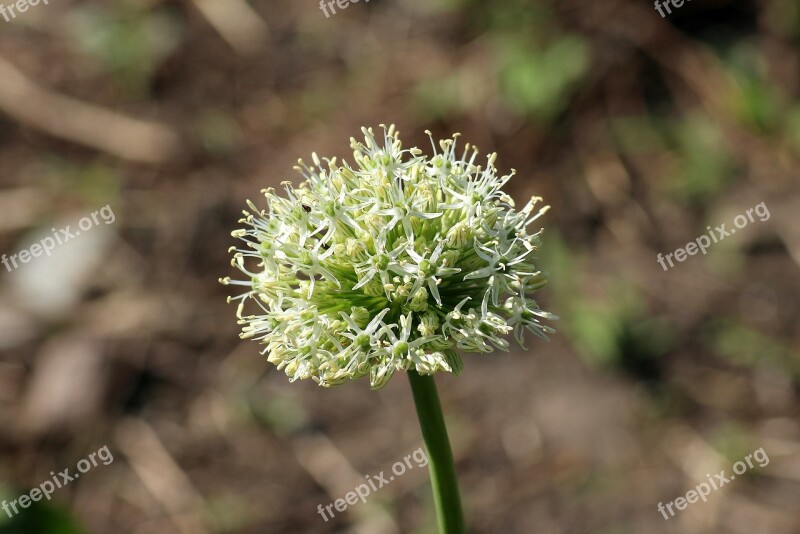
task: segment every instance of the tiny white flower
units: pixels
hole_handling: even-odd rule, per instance
[[[523,328],[543,337],[554,330],[539,321],[557,318],[539,309],[531,294],[545,284],[547,276],[534,265],[541,232],[530,234],[526,228],[547,210],[534,208],[539,199],[535,197],[517,212],[511,198],[500,189],[514,174],[499,175],[495,166],[496,154],[491,154],[481,166],[476,148],[467,146],[461,155],[456,154],[456,136],[433,144],[434,155],[427,159],[418,148],[404,149],[393,126],[384,129],[383,144],[378,143],[372,130],[363,128],[364,142],[351,139],[355,166],[312,154],[312,167],[300,160],[296,168],[306,180],[297,188],[285,181],[286,196],[278,196],[272,188],[264,190],[269,209],[261,211],[249,202],[241,222],[246,226],[231,233],[246,244],[234,252],[232,263],[246,276],[245,280],[222,279],[223,283],[245,287],[245,292],[231,299],[240,301],[237,310],[243,336],[264,344],[268,360],[294,380],[311,378],[325,387],[369,375],[372,388],[382,387],[397,370],[414,370],[425,375],[441,371],[459,373],[463,366],[456,349],[475,353],[509,349],[505,336],[512,332],[521,345]],[[257,314],[245,314],[246,302],[255,303]]]

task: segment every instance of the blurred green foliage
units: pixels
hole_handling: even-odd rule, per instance
[[[722,318],[712,321],[709,325],[704,337],[706,346],[725,359],[739,366],[750,368],[768,367],[778,371],[788,373],[796,380],[800,377],[800,353],[776,337],[765,335],[743,324],[732,318]]]
[[[229,154],[243,143],[243,134],[234,116],[221,110],[209,109],[202,112],[195,124],[195,131],[203,148],[211,155],[222,155]]]
[[[690,115],[680,120],[671,122],[671,132],[676,144],[676,153],[678,161],[678,167],[673,179],[669,183],[669,188],[676,197],[685,201],[699,205],[705,205],[716,195],[720,194],[733,181],[735,165],[725,145],[722,133],[717,125],[705,115]]]
[[[254,520],[253,514],[246,503],[237,494],[231,494],[217,497],[213,497],[207,500],[207,506],[205,512],[207,523],[214,526],[214,532],[224,533],[240,531],[250,525]]]
[[[499,75],[501,92],[511,109],[522,115],[527,114],[546,121],[552,120],[566,109],[576,83],[584,74],[589,64],[588,48],[583,39],[575,35],[564,34],[536,50],[530,37],[517,35],[497,35],[495,45],[495,55],[500,65]]]
[[[754,436],[744,427],[734,422],[726,422],[714,431],[711,437],[711,445],[723,456],[731,463],[736,463],[759,446],[755,444]]]
[[[122,178],[118,170],[104,159],[98,159],[85,163],[78,163],[52,154],[43,159],[45,167],[42,174],[49,187],[53,189],[68,187],[68,193],[78,197],[89,206],[103,205],[109,203],[114,204],[119,197]]]
[[[757,133],[768,134],[774,134],[777,130],[787,103],[777,84],[769,78],[767,63],[758,46],[750,41],[740,41],[735,44],[724,59],[729,72],[734,78],[737,90],[734,94],[732,103],[734,116],[743,124]]]
[[[555,231],[549,231],[541,262],[551,272],[559,274],[550,278],[550,285],[557,301],[553,307],[562,320],[557,325],[559,331],[570,338],[580,356],[591,365],[618,369],[645,380],[657,380],[660,373],[656,360],[670,350],[674,344],[675,335],[668,323],[663,319],[649,315],[644,305],[645,300],[636,287],[623,276],[611,275],[604,279],[593,280],[609,286],[600,291],[595,284],[591,293],[584,291],[587,281],[581,278],[582,274],[591,272],[586,254],[569,249],[564,240]]]
[[[278,435],[287,435],[299,430],[307,425],[309,421],[309,415],[297,395],[287,392],[273,392],[266,393],[256,388],[247,394],[247,402],[253,416],[256,420],[270,428]]]
[[[145,97],[156,69],[162,61],[180,44],[182,37],[182,21],[166,8],[153,9],[135,2],[117,0],[104,7],[91,5],[76,7],[71,14],[73,34],[83,53],[98,60],[108,71],[117,84],[117,89],[126,92],[133,97]]]
[[[529,117],[547,123],[553,120],[565,110],[590,64],[589,47],[581,36],[564,31],[551,11],[542,5],[516,1],[502,4],[482,4],[472,12],[484,15],[473,19],[473,31],[479,34],[478,39],[491,58],[490,65],[463,64],[437,76],[421,81],[415,89],[417,104],[424,118],[444,118],[473,111],[477,107],[482,107],[496,96],[500,98],[507,109],[518,116]]]
[[[4,512],[0,511],[0,534],[84,534],[84,530],[66,509],[52,501],[43,501],[33,502],[30,507],[24,510],[20,509],[20,513],[11,518]],[[22,491],[14,491],[9,488],[4,491],[0,491],[0,500],[6,500],[10,501],[22,495]]]

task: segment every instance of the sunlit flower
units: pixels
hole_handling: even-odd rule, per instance
[[[285,371],[291,380],[311,378],[325,387],[368,375],[373,389],[383,386],[396,371],[413,369],[422,374],[460,371],[463,366],[457,351],[478,352],[509,349],[505,336],[512,332],[521,345],[523,328],[543,338],[554,330],[539,321],[556,317],[539,309],[531,294],[546,283],[547,275],[533,264],[542,232],[529,234],[527,229],[547,208],[535,209],[539,198],[533,197],[521,211],[515,211],[512,199],[500,189],[515,173],[500,176],[494,165],[496,154],[489,155],[484,166],[476,165],[477,150],[467,144],[461,155],[456,155],[456,136],[433,145],[433,155],[426,158],[418,148],[403,149],[394,127],[384,127],[383,144],[377,142],[372,129],[363,129],[364,143],[351,139],[355,166],[312,155],[312,167],[300,161],[297,169],[306,179],[296,188],[284,181],[286,196],[278,196],[272,188],[264,190],[269,209],[260,211],[251,202],[242,222],[246,227],[232,233],[246,244],[235,252],[232,263],[247,276],[247,280],[222,279],[223,283],[244,286],[247,291],[231,299],[240,301],[237,312],[244,337],[262,342],[269,361]],[[249,300],[258,307],[258,314],[244,313]]]

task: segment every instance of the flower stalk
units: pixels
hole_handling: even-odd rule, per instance
[[[439,397],[433,376],[422,375],[411,369],[408,374],[417,413],[429,461],[428,465],[430,474],[438,527],[440,534],[463,534],[465,531],[463,515],[454,463]]]
[[[233,249],[232,265],[242,272],[243,279],[222,278],[221,283],[243,288],[235,297],[242,338],[259,341],[269,362],[285,372],[291,381],[310,379],[327,388],[366,376],[374,390],[383,387],[396,372],[407,371],[426,448],[440,534],[462,534],[465,528],[452,454],[433,374],[445,371],[456,375],[464,369],[460,353],[488,353],[509,350],[509,334],[522,346],[524,330],[545,339],[555,330],[545,323],[558,318],[540,308],[533,295],[547,283],[548,274],[537,267],[541,233],[530,228],[548,209],[537,205],[541,199],[533,196],[520,210],[502,189],[515,173],[502,174],[495,165],[497,155],[491,152],[482,163],[473,145],[457,149],[458,134],[435,143],[430,133],[432,154],[426,157],[418,147],[404,149],[394,126],[383,127],[383,137],[363,127],[364,141],[351,138],[352,164],[312,154],[311,166],[299,159],[297,169],[305,179],[297,186],[283,181],[284,196],[269,188],[264,191],[268,208],[262,209],[249,201],[239,228],[231,234],[243,243]]]

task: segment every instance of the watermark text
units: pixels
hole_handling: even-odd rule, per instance
[[[734,228],[727,229],[727,223],[723,223],[712,230],[712,226],[707,226],[708,235],[701,235],[695,240],[689,242],[685,246],[665,255],[660,252],[657,256],[657,261],[662,267],[664,271],[675,266],[673,258],[678,262],[682,262],[686,260],[688,256],[693,256],[699,251],[706,255],[709,247],[734,234],[737,229],[741,229],[755,221],[754,212],[758,217],[761,222],[769,221],[771,215],[764,201],[748,210],[744,213],[736,216],[733,221]],[[668,263],[669,267],[665,264]]]
[[[52,228],[52,235],[45,237],[28,248],[11,255],[1,254],[0,261],[9,272],[20,267],[21,264],[28,264],[32,259],[44,255],[50,256],[55,248],[79,236],[82,231],[87,231],[100,224],[101,219],[105,224],[112,224],[115,220],[115,215],[109,204],[87,216],[82,218],[78,222],[78,229],[72,230],[72,224],[60,229]]]
[[[34,502],[38,502],[44,497],[49,501],[56,490],[65,486],[93,468],[98,466],[98,458],[104,466],[111,464],[114,459],[107,445],[78,462],[76,468],[78,473],[70,473],[69,467],[58,473],[50,472],[52,478],[45,481],[29,492],[9,502],[4,500],[0,504],[0,508],[11,518],[20,513],[20,509],[26,509]]]
[[[757,462],[759,467],[764,467],[769,464],[769,459],[763,447],[746,456],[743,460],[737,461],[732,467],[734,473],[727,476],[725,469],[714,475],[706,474],[709,482],[703,482],[697,485],[694,490],[689,490],[685,496],[678,497],[674,500],[667,503],[659,502],[657,506],[658,511],[662,514],[665,521],[676,515],[674,508],[681,511],[687,508],[689,504],[693,504],[700,500],[706,502],[713,489],[715,491],[735,480],[736,476],[744,474],[749,469],[754,468],[753,459]]]
[[[428,463],[428,459],[423,448],[418,448],[401,461],[395,462],[392,466],[392,475],[386,475],[384,470],[377,475],[366,475],[367,482],[356,486],[353,491],[349,492],[342,498],[337,499],[323,508],[323,505],[318,505],[318,513],[326,522],[335,515],[332,508],[339,512],[344,512],[349,506],[354,505],[360,500],[365,503],[369,495],[373,492],[391,483],[395,478],[403,475],[407,470],[411,470],[415,467],[425,467]],[[412,464],[412,458],[416,465]],[[327,511],[329,518],[325,513]]]

